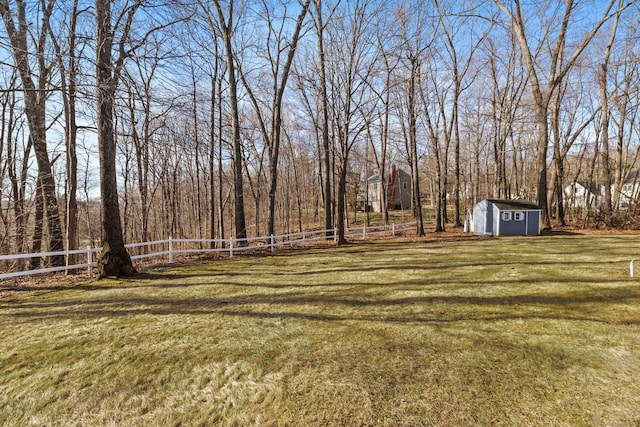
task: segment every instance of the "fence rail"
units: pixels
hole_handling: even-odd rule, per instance
[[[239,239],[174,239],[170,237],[165,240],[126,244],[126,249],[133,249],[144,248],[142,252],[131,256],[132,261],[156,257],[168,257],[169,262],[173,262],[174,255],[200,253],[227,253],[232,258],[235,253],[251,250],[265,250],[273,252],[279,247],[290,246],[324,240],[337,237],[337,229],[323,230],[306,231],[295,233]],[[83,257],[85,262],[59,266],[0,273],[0,280],[19,277],[46,273],[86,269],[89,277],[93,277],[93,269],[97,267],[96,256],[102,248],[87,247],[78,250],[8,255],[0,255],[0,262],[13,261],[36,258],[64,256],[67,261],[73,255]],[[353,238],[366,239],[370,237],[382,235],[394,235],[409,231],[415,230],[415,223],[394,224],[381,226],[357,227],[345,229],[345,238]],[[156,251],[146,252],[154,246],[161,249]]]

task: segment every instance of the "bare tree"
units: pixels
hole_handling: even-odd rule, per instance
[[[140,218],[140,234],[136,237],[144,241],[148,241],[150,236],[150,217],[154,200],[154,195],[157,190],[160,180],[153,180],[152,165],[155,159],[159,160],[163,147],[157,147],[156,140],[158,133],[166,130],[169,115],[171,111],[176,109],[176,104],[169,94],[164,93],[160,88],[169,86],[162,76],[162,66],[166,61],[162,40],[153,37],[153,41],[142,47],[140,54],[130,60],[130,65],[123,70],[122,82],[127,94],[122,97],[125,104],[126,116],[121,118],[123,138],[132,143],[135,156],[135,174],[139,203],[137,208],[140,212],[135,216]]]
[[[216,112],[221,111],[222,97],[217,98],[217,79],[222,80],[221,74],[220,58],[218,54],[218,43],[214,42],[214,59],[210,73],[211,96],[210,111],[209,153],[210,185],[210,202],[211,220],[209,237],[213,240],[216,235],[216,223],[215,218],[216,206],[218,206],[218,223],[220,238],[224,239],[221,199],[222,190],[221,185],[221,178],[222,172],[221,161],[221,152],[219,155],[218,173],[220,178],[217,186],[214,172],[216,168],[216,142],[218,142],[220,150],[222,146],[221,137],[221,126],[216,129]],[[211,242],[211,247],[215,248],[215,242]],[[219,137],[217,141],[216,133]]]
[[[99,277],[131,275],[137,273],[124,244],[117,187],[116,156],[113,115],[116,89],[126,54],[124,43],[130,30],[135,12],[140,6],[142,1],[138,0],[128,11],[123,38],[120,42],[120,55],[115,62],[112,57],[113,37],[113,32],[111,24],[111,2],[95,0],[97,29],[96,40],[96,62],[98,125],[98,140],[100,160],[101,217],[103,248],[99,262]]]
[[[114,133],[114,112],[116,92],[127,60],[149,42],[150,37],[163,29],[185,19],[180,16],[175,20],[156,25],[149,19],[145,20],[149,27],[147,31],[132,37],[136,14],[144,4],[144,0],[137,0],[125,3],[115,20],[116,25],[112,27],[110,2],[96,1],[96,61],[98,142],[100,158],[101,220],[103,236],[103,249],[99,261],[99,277],[129,275],[135,273],[130,257],[125,248],[119,206],[116,173],[116,139]],[[115,49],[118,54],[114,57],[112,50]],[[114,39],[117,28],[118,40]]]
[[[290,37],[286,37],[286,28],[288,24],[288,20],[286,3],[282,2],[279,5],[283,16],[273,16],[272,5],[262,0],[262,10],[257,14],[265,20],[267,28],[265,54],[257,56],[264,56],[269,70],[270,80],[267,84],[271,89],[270,102],[260,102],[248,79],[247,73],[243,71],[242,62],[238,62],[238,70],[245,88],[249,95],[255,110],[263,140],[267,150],[269,184],[268,195],[269,201],[267,235],[275,235],[275,213],[279,155],[282,132],[283,98],[298,43],[302,35],[303,25],[311,0],[305,0],[298,14],[293,31]],[[266,103],[267,108],[260,108]]]
[[[18,71],[24,92],[25,113],[29,127],[30,138],[32,143],[38,166],[42,192],[44,198],[43,207],[46,211],[50,251],[63,251],[63,236],[56,194],[56,189],[47,147],[46,124],[47,86],[52,64],[46,64],[45,50],[47,42],[48,24],[55,4],[55,0],[50,0],[46,3],[42,3],[41,17],[42,21],[35,43],[35,52],[31,53],[28,40],[31,36],[29,23],[27,19],[26,3],[22,0],[16,0],[15,5],[17,11],[13,12],[8,0],[0,0],[0,10],[9,38],[16,67]],[[57,266],[64,265],[64,256],[59,255],[52,257],[52,265]],[[33,54],[38,68],[36,72],[31,69]]]
[[[483,29],[481,34],[477,35],[473,20],[469,17],[455,12],[454,5],[442,0],[434,0],[438,16],[438,23],[441,30],[440,34],[443,39],[443,45],[446,55],[441,56],[447,59],[453,85],[452,87],[449,124],[450,131],[444,134],[453,140],[446,144],[453,142],[454,152],[454,217],[454,226],[461,226],[460,215],[461,170],[460,149],[460,122],[459,115],[462,92],[471,86],[471,82],[465,81],[471,68],[475,54],[491,30],[491,25]]]
[[[346,244],[345,233],[347,177],[349,170],[350,151],[366,129],[366,118],[370,109],[365,106],[372,99],[367,82],[371,77],[376,61],[375,40],[372,33],[374,18],[379,11],[375,2],[368,0],[354,0],[343,3],[345,7],[341,10],[344,15],[334,19],[328,28],[333,42],[329,48],[329,57],[333,66],[330,71],[329,84],[329,98],[332,102],[333,128],[336,136],[338,161],[337,168],[337,240],[338,244]]]
[[[423,220],[421,196],[419,182],[418,146],[417,129],[417,114],[418,95],[420,92],[421,81],[420,76],[420,60],[421,53],[419,50],[409,49],[408,61],[410,65],[410,75],[408,81],[408,95],[407,99],[408,117],[408,131],[409,153],[411,168],[412,182],[413,204],[414,215],[416,219],[416,233],[419,238],[425,235]],[[439,205],[436,224],[436,231],[444,231],[444,221],[441,215],[442,211],[442,205]],[[440,204],[443,199],[439,196],[438,200]],[[439,194],[442,194],[442,187]]]
[[[399,85],[396,71],[401,62],[401,57],[397,54],[398,44],[393,42],[397,35],[394,27],[395,19],[394,15],[388,15],[380,14],[376,38],[376,44],[382,66],[375,81],[370,86],[378,102],[377,109],[382,111],[376,112],[367,122],[368,139],[379,179],[379,198],[383,224],[389,224],[389,218],[387,194],[388,189],[387,174],[387,164],[389,153],[389,144],[391,136],[392,118],[392,110],[396,107],[392,101],[392,96],[395,86]],[[367,188],[365,193],[367,197],[369,192]],[[377,132],[373,130],[375,125]],[[365,181],[365,186],[369,185]]]
[[[324,36],[325,32],[325,22],[323,18],[323,0],[314,0],[315,11],[314,18],[314,22],[317,38],[318,60],[318,68],[320,83],[321,122],[322,130],[321,132],[322,150],[319,154],[322,160],[322,193],[324,196],[324,227],[328,235],[332,234],[333,224],[333,202],[331,186],[331,179],[332,175],[331,168],[331,152],[329,134],[329,105],[328,90],[327,71]]]
[[[444,93],[446,86],[438,88],[439,84],[435,76],[437,73],[433,68],[428,69],[429,76],[423,79],[421,75],[417,75],[413,78],[418,80],[419,95],[433,159],[434,179],[436,190],[434,195],[435,199],[435,232],[441,232],[445,231],[446,214],[445,210],[446,196],[446,163],[448,148],[445,144],[447,140],[446,137],[443,145],[442,137],[444,124],[442,113],[444,109]],[[435,79],[429,85],[429,79]],[[429,67],[433,67],[433,64],[429,63]]]
[[[486,167],[491,165],[490,161],[485,160],[490,155],[491,126],[487,124],[486,99],[491,99],[487,92],[494,92],[486,85],[477,85],[471,96],[467,97],[467,101],[465,104],[466,114],[461,115],[461,125],[467,142],[466,151],[466,183],[465,187],[466,199],[470,201],[472,207],[483,198],[489,197],[489,191],[483,185],[487,178]]]
[[[29,160],[32,149],[32,138],[20,138],[21,130],[24,125],[18,111],[17,88],[17,76],[15,70],[11,75],[7,89],[11,89],[0,96],[2,107],[2,121],[0,125],[2,130],[2,144],[5,148],[0,154],[4,160],[3,171],[8,176],[10,188],[7,199],[12,201],[11,207],[13,211],[14,225],[14,247],[18,254],[23,252],[26,240],[26,229],[28,221],[27,190],[27,183],[29,167]],[[21,141],[25,142],[22,148],[19,143]]]
[[[490,100],[489,108],[480,108],[482,112],[490,117],[492,146],[493,150],[493,186],[492,197],[503,198],[511,198],[511,194],[508,179],[507,155],[508,149],[507,142],[514,137],[513,129],[517,119],[517,115],[521,108],[522,99],[526,82],[526,75],[521,72],[520,56],[516,54],[516,39],[510,36],[508,44],[503,41],[502,46],[507,45],[507,53],[503,52],[498,44],[491,37],[485,41],[486,51],[486,61],[488,72],[488,79],[491,92],[488,96]]]
[[[81,14],[87,12],[88,9],[79,9],[79,0],[74,0],[68,15],[68,28],[66,36],[68,44],[65,52],[49,24],[47,23],[48,30],[55,50],[60,77],[60,85],[64,114],[66,158],[66,234],[67,250],[74,250],[78,248],[78,205],[77,201],[78,181],[77,137],[79,127],[77,123],[76,104],[77,106],[79,64],[78,55],[79,47],[77,30],[78,26],[78,20]],[[70,262],[74,258],[70,256]]]
[[[536,41],[527,29],[531,27],[527,25],[527,17],[524,13],[520,0],[515,0],[510,7],[501,0],[493,0],[508,19],[509,25],[516,35],[527,71],[534,102],[534,116],[537,127],[537,152],[536,157],[537,177],[537,201],[542,210],[542,226],[547,228],[551,227],[550,218],[550,209],[547,197],[547,161],[549,134],[549,104],[555,92],[559,87],[569,71],[603,25],[613,16],[611,12],[617,0],[609,0],[602,9],[600,17],[580,40],[575,41],[575,47],[571,56],[567,55],[567,42],[569,29],[580,1],[568,0],[564,3],[564,11],[558,11],[555,0],[540,5],[548,14],[552,14],[552,19],[546,19],[547,26],[542,28],[544,35],[538,43],[549,43],[549,57],[543,61],[537,53],[540,48],[535,45]],[[552,30],[559,24],[558,31]],[[623,6],[619,6],[617,10],[621,10]]]
[[[609,37],[599,75],[600,97],[603,105],[602,120],[602,137],[603,171],[606,181],[610,184],[605,196],[605,222],[609,225],[614,225],[616,213],[622,209],[634,208],[636,196],[624,186],[633,180],[628,176],[635,166],[637,154],[631,147],[638,116],[637,112],[638,92],[640,85],[640,68],[638,64],[638,52],[636,47],[637,31],[633,26],[626,25],[622,28],[625,32],[620,38],[620,46],[616,50],[614,46],[620,24],[620,17],[617,13],[611,25]],[[615,142],[615,150],[612,156],[610,142]],[[607,193],[610,193],[611,207],[607,201]]]
[[[235,237],[239,239],[246,239],[247,235],[244,200],[243,177],[242,145],[240,129],[238,87],[236,75],[235,52],[233,46],[233,37],[237,24],[234,12],[234,0],[229,0],[225,14],[219,0],[212,0],[215,7],[215,15],[201,2],[204,11],[212,33],[216,34],[218,28],[224,42],[226,67],[229,86],[229,99],[231,110],[232,142],[234,185],[234,205]]]
[[[585,111],[582,98],[581,75],[579,74],[575,82],[566,79],[553,97],[550,106],[550,117],[551,133],[553,137],[554,168],[552,172],[549,188],[548,200],[555,200],[555,216],[560,226],[566,226],[564,192],[567,155],[585,129],[593,122],[599,109],[595,109],[591,112]]]
[[[215,13],[207,7],[207,2],[199,2],[200,10],[196,15],[196,19],[191,20],[188,30],[189,38],[185,45],[191,59],[192,67],[201,67],[203,72],[207,75],[207,82],[201,83],[209,86],[210,101],[209,106],[208,153],[209,182],[208,187],[210,196],[209,203],[210,218],[209,239],[214,240],[217,236],[223,240],[225,232],[223,209],[224,202],[223,197],[224,192],[223,185],[223,158],[225,110],[225,78],[226,72],[224,55],[221,51],[223,42],[219,27],[216,23]],[[195,113],[196,97],[194,89],[193,100]],[[216,246],[216,242],[211,242],[212,249]],[[194,88],[197,83],[194,79]]]
[[[428,34],[427,26],[429,25],[426,7],[422,2],[409,2],[408,6],[399,10],[399,21],[401,26],[402,52],[405,73],[406,95],[403,128],[412,177],[413,207],[416,220],[416,229],[418,236],[423,236],[425,232],[423,223],[418,154],[418,145],[417,124],[419,116],[425,117],[433,154],[435,158],[437,192],[436,197],[436,221],[435,232],[443,232],[446,218],[444,214],[444,202],[446,172],[441,169],[446,163],[446,156],[442,159],[438,143],[440,136],[436,130],[438,126],[431,121],[431,106],[427,101],[424,92],[424,73],[426,69],[431,74],[425,78],[435,78],[429,59],[426,54],[433,41],[433,34]],[[418,106],[422,99],[422,112]]]
[[[602,62],[600,66],[599,81],[600,94],[602,106],[601,125],[602,129],[601,133],[603,165],[604,169],[604,185],[605,197],[604,204],[605,222],[610,223],[613,212],[612,189],[613,179],[611,175],[611,166],[609,148],[609,131],[610,113],[609,96],[607,89],[611,51],[614,43],[617,31],[619,19],[619,13],[616,13],[614,21],[610,28],[610,32],[608,41],[606,45]]]

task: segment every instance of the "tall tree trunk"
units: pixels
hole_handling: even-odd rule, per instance
[[[67,199],[66,232],[67,250],[78,250],[78,211],[77,202],[78,180],[77,138],[78,128],[76,116],[77,76],[78,71],[76,53],[77,36],[78,0],[74,0],[71,12],[68,36],[69,41],[68,66],[64,67],[63,57],[59,57],[62,73],[68,75],[68,83],[63,75],[61,79],[63,92],[67,93],[64,98],[66,128],[65,135],[66,143]],[[68,264],[75,264],[75,257],[70,255],[68,259]]]
[[[74,0],[70,11],[69,22],[68,41],[69,45],[67,54],[68,58],[66,62],[59,43],[47,20],[46,25],[55,49],[60,75],[60,81],[65,121],[66,173],[66,246],[69,251],[78,249],[78,231],[77,192],[78,188],[77,171],[77,138],[78,128],[76,116],[77,76],[78,71],[76,54],[77,38],[78,0]],[[68,255],[67,264],[75,264],[76,255]]]
[[[97,121],[100,170],[101,210],[102,239],[103,247],[98,264],[100,278],[111,276],[127,276],[137,273],[126,250],[124,243],[117,190],[116,149],[114,134],[113,112],[117,78],[113,74],[112,50],[113,36],[111,25],[111,3],[100,0],[96,0],[95,4],[96,12],[97,34],[96,40],[97,52],[96,70],[97,82]]]
[[[312,0],[305,0],[301,10],[297,18],[295,29],[290,41],[287,42],[288,49],[287,57],[283,67],[279,82],[277,72],[273,75],[273,83],[275,91],[274,95],[272,112],[271,129],[268,154],[269,154],[268,164],[269,182],[269,213],[267,235],[275,235],[275,213],[278,171],[279,154],[282,132],[282,110],[283,98],[298,43],[300,39],[304,20]],[[279,51],[277,56],[273,58],[272,65],[277,70],[279,69],[280,55]]]
[[[347,214],[345,205],[346,197],[346,184],[347,166],[346,162],[343,162],[340,167],[337,189],[337,216],[336,220],[337,236],[337,244],[342,245],[347,243],[345,232],[345,218]]]
[[[600,185],[597,179],[594,182],[594,177],[599,154],[599,147],[602,128],[597,122],[594,127],[593,155],[589,163],[587,175],[585,205],[585,210],[583,214],[583,227],[588,227],[588,226],[592,211],[598,208],[601,201],[600,189]],[[593,204],[591,201],[591,190],[594,186],[597,189],[593,198]]]
[[[616,36],[619,14],[617,14],[611,27],[608,42],[605,48],[604,57],[600,67],[599,80],[601,103],[602,103],[601,112],[602,119],[601,120],[602,161],[604,172],[604,204],[603,208],[606,225],[610,225],[612,220],[613,211],[612,190],[613,180],[611,174],[611,169],[609,147],[609,126],[610,116],[609,95],[607,91],[610,57],[613,44]]]
[[[37,181],[37,185],[35,197],[35,208],[34,229],[32,237],[32,241],[31,252],[36,254],[40,252],[42,248],[43,227],[44,207],[44,197],[42,181],[42,177],[39,173]],[[42,260],[40,256],[36,255],[30,259],[30,263],[29,268],[33,270],[39,268]]]
[[[23,253],[26,239],[26,226],[27,222],[26,201],[26,188],[29,166],[29,160],[32,147],[32,141],[28,137],[22,155],[22,162],[18,161],[17,151],[18,152],[17,138],[14,135],[17,126],[16,107],[16,93],[14,92],[9,95],[8,106],[8,116],[3,122],[3,126],[5,130],[5,138],[7,149],[6,167],[7,166],[13,204],[16,231],[15,234],[15,244],[17,253]],[[15,80],[10,87],[14,87]],[[20,169],[17,168],[21,162]]]
[[[225,227],[224,204],[223,187],[224,181],[223,162],[222,158],[223,152],[223,135],[222,131],[223,127],[223,105],[221,101],[222,99],[222,76],[218,83],[218,141],[218,168],[217,172],[218,192],[217,191],[218,199],[218,210],[219,232],[219,238],[224,241],[225,237]],[[224,247],[225,243],[222,243],[222,247]]]
[[[56,194],[55,184],[47,148],[46,129],[46,111],[47,89],[49,70],[44,61],[45,57],[44,53],[47,37],[48,21],[53,9],[55,2],[51,0],[46,4],[42,13],[42,26],[37,41],[38,85],[34,84],[30,62],[27,39],[30,35],[30,31],[26,13],[26,3],[22,0],[16,0],[18,24],[16,29],[13,15],[7,0],[0,0],[0,9],[10,41],[13,55],[24,90],[25,113],[41,180],[49,235],[49,251],[62,251],[64,247],[64,241]],[[62,266],[65,262],[63,254],[51,257],[52,266]]]
[[[460,208],[461,202],[461,188],[460,143],[460,136],[458,112],[459,94],[460,90],[458,81],[456,85],[454,105],[453,104],[454,127],[453,131],[454,145],[454,174],[455,172],[454,181],[454,225],[459,228],[462,225]]]
[[[419,62],[417,56],[411,56],[411,73],[409,82],[408,103],[409,135],[412,183],[412,193],[414,212],[414,216],[416,220],[416,233],[419,238],[425,235],[422,212],[422,206],[420,194],[419,177],[419,167],[417,151],[416,106],[416,94],[417,89],[415,85],[419,84]]]
[[[324,45],[324,23],[322,15],[322,0],[314,0],[317,20],[316,25],[317,40],[319,61],[319,69],[322,124],[322,158],[323,166],[322,171],[324,175],[322,180],[324,200],[324,227],[327,232],[328,237],[333,234],[333,220],[332,210],[333,202],[331,184],[332,171],[331,168],[331,154],[329,134],[329,111],[326,69],[326,63]]]
[[[564,183],[564,157],[561,151],[562,140],[560,126],[561,103],[562,99],[562,91],[558,90],[553,97],[551,109],[551,123],[553,134],[553,159],[554,167],[549,194],[555,202],[555,214],[556,220],[560,226],[566,226],[565,212],[564,207],[564,193],[563,189]]]
[[[228,15],[226,19],[218,0],[212,0],[217,11],[218,19],[222,32],[225,48],[225,56],[229,86],[229,100],[231,108],[232,132],[232,145],[233,149],[232,156],[233,165],[234,203],[235,238],[240,240],[239,245],[246,245],[247,232],[245,216],[243,179],[243,168],[242,145],[240,131],[239,104],[237,92],[237,87],[236,70],[232,38],[234,32],[233,23],[233,0],[230,1],[228,7]]]
[[[537,203],[541,210],[541,220],[543,228],[551,228],[549,205],[547,197],[547,162],[548,144],[549,136],[547,120],[547,109],[539,105],[535,105],[535,115],[537,127],[537,139],[536,160],[535,160],[537,175]],[[537,101],[538,104],[543,101]]]
[[[210,117],[209,157],[209,175],[210,201],[209,205],[210,215],[210,223],[209,238],[213,241],[209,244],[212,249],[216,247],[214,240],[216,235],[216,217],[215,213],[216,205],[215,201],[216,199],[215,170],[216,134],[216,130],[215,126],[216,122],[216,81],[218,69],[218,61],[217,56],[214,60],[215,65],[213,73],[211,77],[211,94]]]
[[[192,82],[193,86],[192,101],[193,126],[194,140],[195,173],[195,192],[196,196],[194,200],[197,218],[196,235],[198,239],[202,238],[203,234],[202,197],[200,197],[202,194],[201,184],[200,145],[200,137],[198,115],[198,111],[197,80],[194,72],[192,69]]]

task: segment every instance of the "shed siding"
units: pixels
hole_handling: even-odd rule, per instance
[[[488,201],[484,201],[480,202],[474,207],[473,212],[473,230],[474,234],[481,235],[490,235],[492,234],[491,230],[493,225],[493,209],[490,209]]]
[[[514,236],[521,235],[540,235],[540,210],[534,205],[530,203],[522,202],[484,200],[476,205],[473,210],[473,233],[480,235]]]
[[[527,220],[527,235],[539,235],[540,233],[540,211],[535,211],[535,215],[528,215],[526,216]]]

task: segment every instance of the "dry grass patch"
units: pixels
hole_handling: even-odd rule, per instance
[[[385,242],[210,262],[202,262],[145,275],[133,280],[91,282],[15,294],[0,300],[0,376],[0,425],[238,425],[310,426],[375,425],[385,426],[460,425],[639,425],[640,413],[640,283],[628,277],[628,262],[640,249],[636,236],[585,236],[579,235],[444,242]]]

